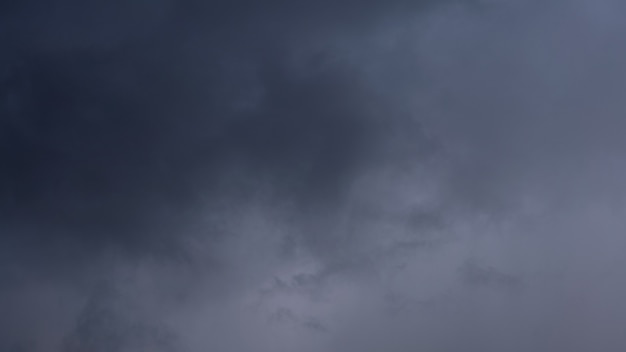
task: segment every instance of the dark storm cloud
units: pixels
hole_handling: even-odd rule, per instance
[[[422,1],[49,1],[3,2],[0,9],[0,167],[0,288],[4,313],[0,349],[85,351],[169,348],[169,338],[162,342],[158,317],[133,317],[139,295],[111,293],[109,288],[120,284],[110,268],[119,259],[132,268],[151,254],[165,254],[173,267],[191,258],[211,268],[221,266],[210,258],[229,254],[204,253],[199,260],[189,249],[188,227],[202,217],[217,219],[200,230],[211,249],[229,232],[220,228],[222,214],[199,214],[207,205],[237,209],[263,193],[267,203],[288,202],[299,216],[331,213],[360,169],[370,163],[389,134],[395,110],[385,115],[385,101],[361,79],[362,72],[339,58],[333,47],[322,44],[338,35],[355,35],[392,18],[415,15],[426,3]],[[168,282],[146,290],[177,297],[196,285],[196,275],[181,272],[194,269],[185,268],[166,279],[158,268],[158,276]],[[327,233],[323,239],[307,239],[303,242],[323,252],[333,242]],[[210,286],[227,286],[232,279],[225,273],[216,275]],[[130,301],[130,309],[120,308],[115,297]],[[57,296],[76,298],[60,304]],[[321,329],[321,324],[307,323],[310,329]],[[50,319],[50,323],[34,324],[34,320]],[[59,308],[36,311],[38,306]],[[243,264],[255,259],[241,257]]]
[[[495,1],[472,7],[450,2],[440,11],[426,11],[427,1],[243,1],[25,1],[0,4],[0,350],[15,351],[302,351],[319,352],[447,350],[460,351],[560,350],[568,344],[585,351],[583,341],[621,346],[623,280],[618,276],[623,245],[623,118],[623,12],[617,1]]]
[[[409,10],[414,11],[423,3],[406,1],[270,2],[234,1],[81,2],[73,1],[44,2],[28,1],[6,5],[2,17],[2,134],[0,156],[2,167],[2,223],[5,241],[32,236],[55,247],[55,237],[96,247],[110,242],[135,248],[150,244],[142,239],[148,232],[152,238],[172,230],[186,221],[185,212],[206,200],[231,191],[242,196],[256,188],[255,182],[268,182],[280,193],[306,202],[339,198],[342,186],[376,143],[378,133],[365,103],[378,99],[359,83],[358,74],[345,67],[325,63],[335,54],[321,50],[301,59],[296,68],[290,61],[293,49],[319,32],[326,36]]]

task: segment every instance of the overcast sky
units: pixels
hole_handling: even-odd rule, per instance
[[[626,138],[626,5],[617,0],[493,0],[489,1],[399,0],[151,0],[21,0],[0,3],[0,350],[11,352],[416,352],[552,352],[625,351],[626,309]]]

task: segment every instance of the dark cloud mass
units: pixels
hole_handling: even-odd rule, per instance
[[[318,27],[332,27],[373,17],[378,4],[367,4],[345,19],[332,19],[352,8],[354,4],[268,2],[262,5],[252,2],[178,2],[82,3],[67,1],[47,4],[33,1],[15,6],[5,13],[3,80],[2,158],[3,170],[2,206],[5,226],[38,227],[21,231],[44,236],[72,236],[87,241],[134,241],[152,225],[160,227],[176,221],[177,213],[198,203],[203,196],[220,191],[215,185],[234,167],[252,175],[244,178],[269,178],[274,187],[290,188],[284,192],[306,198],[324,198],[340,192],[342,181],[361,160],[360,153],[372,143],[372,128],[364,102],[373,100],[360,86],[358,74],[340,67],[326,67],[333,53],[319,51],[292,68],[288,61],[294,46],[303,45]],[[327,21],[325,26],[297,25],[304,20]]]
[[[621,276],[624,221],[624,107],[624,6],[615,0],[533,1],[319,0],[268,1],[134,0],[127,1],[27,0],[0,2],[0,350],[13,352],[256,351],[350,352],[357,351],[622,351],[626,343],[618,329],[626,320],[622,295],[626,285]]]

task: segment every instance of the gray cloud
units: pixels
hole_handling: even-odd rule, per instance
[[[621,308],[624,191],[622,73],[622,6],[616,1],[499,1],[476,3],[405,1],[181,1],[81,2],[68,0],[47,4],[38,1],[8,2],[0,8],[0,121],[0,308],[0,349],[11,351],[292,351],[413,351],[417,349],[508,351],[589,350],[591,345],[618,351],[625,343],[618,330],[626,316]]]

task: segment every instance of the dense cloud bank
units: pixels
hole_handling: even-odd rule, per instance
[[[625,7],[616,0],[443,2],[398,0],[278,1],[27,1],[0,3],[0,349],[4,351],[190,351],[453,351],[622,351],[626,343],[619,329],[625,323],[623,267],[626,154],[624,37]]]

